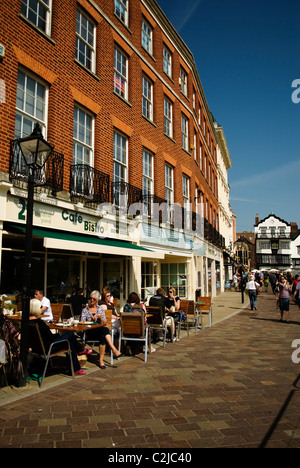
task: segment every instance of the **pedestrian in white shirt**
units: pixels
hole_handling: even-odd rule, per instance
[[[257,290],[260,286],[260,284],[255,281],[253,276],[251,276],[250,275],[249,280],[246,285],[246,290],[248,290],[249,294],[249,295],[251,310],[255,309],[256,311],[257,309]]]
[[[53,316],[50,301],[47,297],[44,296],[44,291],[42,290],[36,290],[34,294],[34,298],[37,299],[41,301],[41,311],[42,319],[48,322],[53,320]]]

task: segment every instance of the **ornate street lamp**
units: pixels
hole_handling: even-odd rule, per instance
[[[28,181],[27,215],[26,220],[25,255],[25,274],[23,290],[22,318],[21,331],[20,357],[23,368],[23,374],[19,379],[19,387],[23,387],[26,385],[27,375],[28,350],[29,346],[29,332],[28,328],[30,304],[31,276],[32,258],[32,233],[33,215],[34,193],[34,177],[36,170],[42,170],[48,158],[53,151],[54,147],[49,144],[43,137],[40,126],[37,122],[31,135],[17,140],[21,152],[24,158],[26,164],[29,170]]]

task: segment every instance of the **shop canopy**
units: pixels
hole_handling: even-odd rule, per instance
[[[32,234],[44,239],[44,247],[47,248],[72,251],[97,253],[101,253],[113,255],[139,257],[157,259],[164,259],[164,253],[153,251],[151,250],[126,241],[106,238],[104,239],[94,236],[89,236],[82,234],[76,234],[64,231],[33,227]],[[25,232],[26,230],[26,225],[8,223],[10,224],[6,227],[9,231],[14,230]]]

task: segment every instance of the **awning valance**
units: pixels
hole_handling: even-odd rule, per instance
[[[74,251],[109,254],[114,255],[140,257],[158,259],[163,259],[165,254],[151,250],[126,241],[106,238],[104,239],[93,236],[89,236],[82,234],[76,234],[64,231],[33,227],[33,235],[44,239],[44,247],[54,249]],[[26,225],[9,223],[8,230],[12,229],[23,232],[26,232]]]

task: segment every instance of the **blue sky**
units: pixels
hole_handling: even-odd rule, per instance
[[[209,107],[219,125],[223,127],[233,167],[228,172],[229,177],[231,206],[237,217],[237,232],[252,230],[257,212],[261,220],[272,212],[288,222],[296,221],[300,229],[300,147],[299,143],[300,127],[300,0],[184,0],[157,0],[159,5],[193,54]]]

